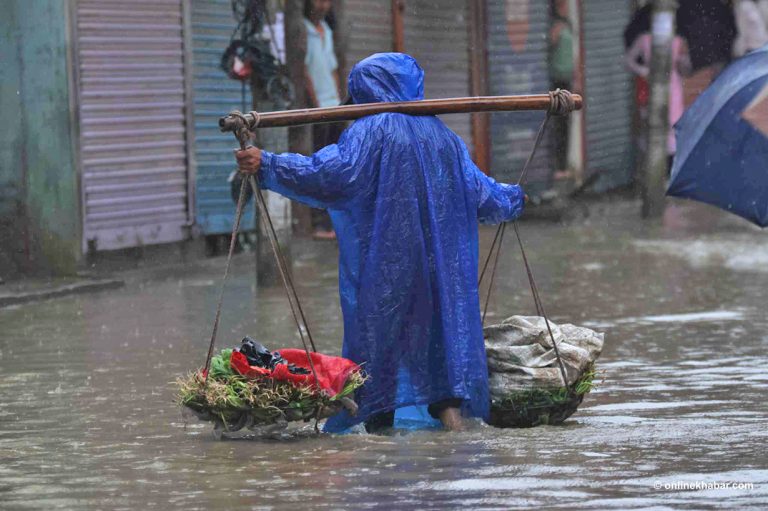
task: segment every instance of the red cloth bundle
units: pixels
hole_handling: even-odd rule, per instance
[[[267,377],[279,381],[288,382],[301,386],[315,386],[315,378],[311,371],[311,367],[305,351],[298,349],[284,349],[279,351],[282,357],[290,364],[307,369],[310,374],[294,374],[290,372],[286,364],[279,364],[272,370],[249,365],[246,355],[237,351],[232,352],[230,360],[231,367],[238,373],[247,377]],[[349,376],[352,372],[360,369],[359,365],[345,358],[325,355],[317,353],[310,353],[320,388],[325,391],[332,397],[342,391]]]

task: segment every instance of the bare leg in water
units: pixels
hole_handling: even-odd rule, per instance
[[[462,400],[455,398],[449,398],[429,405],[428,412],[432,417],[440,420],[447,431],[454,431],[456,432],[465,430],[464,422],[461,415],[460,408]]]
[[[466,429],[464,421],[461,415],[460,408],[462,399],[450,398],[429,405],[428,410],[429,414],[434,418],[440,420],[443,426],[447,431],[456,432],[460,432]],[[389,433],[394,425],[395,412],[391,411],[382,413],[375,415],[365,422],[365,428],[368,433],[375,434]]]
[[[453,407],[447,407],[439,413],[439,418],[446,430],[454,432],[460,432],[465,430],[465,426],[459,408]]]

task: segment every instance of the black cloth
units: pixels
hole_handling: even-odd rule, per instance
[[[440,414],[448,408],[460,408],[464,400],[457,398],[450,398],[428,405],[428,412],[432,418],[436,419],[440,419]]]
[[[632,18],[625,28],[623,36],[624,40],[625,49],[629,49],[637,38],[644,33],[650,32],[651,26],[651,19],[652,5],[648,4],[636,10]]]
[[[287,363],[285,359],[281,356],[279,352],[270,352],[266,347],[247,336],[241,340],[241,346],[236,350],[245,355],[249,365],[266,369],[274,370],[276,365],[281,364],[287,364],[289,371],[293,374],[310,374],[309,370]]]
[[[688,43],[691,63],[694,71],[718,63],[726,63],[730,61],[732,44],[737,32],[732,2],[721,0],[680,0],[677,15],[678,33],[684,37]]]
[[[380,433],[386,430],[394,427],[395,415],[395,411],[390,412],[386,412],[375,415],[365,422],[365,429],[367,433],[372,434]],[[431,417],[439,420],[442,412],[448,408],[460,408],[464,400],[457,398],[450,398],[428,405],[427,410]]]
[[[367,421],[365,421],[365,429],[368,434],[377,434],[394,427],[395,413],[394,411],[390,412],[386,412],[374,415]]]

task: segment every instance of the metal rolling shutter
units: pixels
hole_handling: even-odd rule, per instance
[[[549,24],[548,2],[537,0],[488,0],[488,21],[489,87],[491,95],[505,95],[543,93],[549,89],[547,36]],[[496,178],[508,182],[516,182],[533,145],[536,133],[544,116],[543,112],[492,113],[491,120],[492,149],[491,154],[491,171]],[[529,171],[526,188],[529,193],[536,194],[547,188],[551,177],[551,160],[549,152],[550,137],[544,137]]]
[[[392,51],[392,20],[391,5],[389,1],[373,0],[347,0],[345,10],[349,23],[349,34],[347,54],[347,61],[349,70],[358,62],[374,53]]]
[[[405,50],[417,60],[425,71],[425,95],[426,99],[470,96],[470,81],[468,7],[467,0],[407,0],[404,16]],[[441,117],[448,127],[458,134],[472,151],[471,123],[469,114],[455,114]]]
[[[235,166],[232,150],[238,145],[231,133],[220,133],[217,118],[235,109],[246,111],[251,109],[251,90],[246,86],[244,105],[242,83],[231,79],[219,68],[221,56],[229,44],[231,36],[237,25],[232,13],[230,0],[192,0],[193,91],[194,142],[194,153],[196,161],[196,203],[195,218],[198,226],[204,234],[218,234],[231,232],[235,208],[231,196],[227,178]],[[246,207],[242,223],[242,229],[252,229],[254,225],[254,212],[252,207]]]
[[[623,33],[626,22],[631,18],[631,1],[591,0],[583,3],[583,29],[586,117],[587,172],[607,171],[601,186],[612,187],[628,183],[631,179],[631,92],[633,88],[629,74],[625,71]]]
[[[185,110],[182,14],[181,0],[78,0],[77,5],[77,45],[83,201],[84,205],[84,243],[88,249],[105,250],[183,240],[188,222],[188,187],[185,133]]]
[[[20,176],[15,173],[20,173],[19,167],[11,168],[7,167],[0,169],[0,226],[2,226],[4,220],[12,218],[18,210],[20,203],[21,187]]]
[[[24,136],[21,129],[9,129],[3,133],[4,146],[0,148],[0,193],[0,230],[6,224],[10,225],[16,221],[15,216],[20,208],[23,191],[23,177],[22,158],[24,143]],[[12,43],[4,42],[0,47],[0,60],[3,64],[3,77],[0,86],[0,110],[7,119],[21,119],[23,114],[22,97],[21,60],[19,56],[20,49]],[[16,15],[14,6],[6,16],[11,16],[10,23],[16,23]],[[7,37],[16,37],[12,32],[7,32]]]

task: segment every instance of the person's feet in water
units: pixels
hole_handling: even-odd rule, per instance
[[[447,431],[464,431],[465,427],[460,410],[462,400],[457,398],[449,398],[429,405],[428,410],[429,414],[435,419],[439,419]]]
[[[445,430],[453,432],[459,432],[467,430],[461,414],[460,407],[462,403],[462,399],[450,398],[432,404],[428,406],[428,413],[434,418],[440,420]],[[392,433],[394,429],[395,415],[394,411],[375,414],[364,423],[366,432],[370,434],[386,435]]]
[[[455,432],[460,432],[466,430],[465,425],[459,408],[451,407],[447,407],[439,413],[439,418],[442,423],[444,428],[448,431]]]

